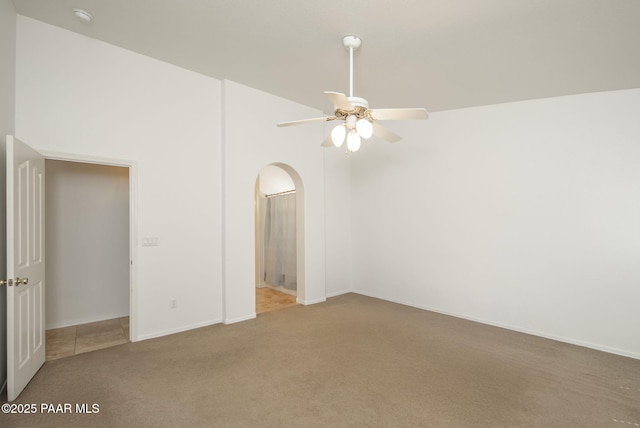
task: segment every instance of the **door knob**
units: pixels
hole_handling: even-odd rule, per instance
[[[28,283],[28,278],[22,278],[16,277],[16,278],[14,282],[16,287],[17,286],[22,285],[20,284],[27,285]]]

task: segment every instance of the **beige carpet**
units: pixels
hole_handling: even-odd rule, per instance
[[[640,425],[640,361],[500,329],[349,293],[309,307],[297,306],[260,315],[257,319],[232,325],[217,325],[166,337],[123,345],[47,362],[15,403],[99,404],[98,414],[50,414],[0,415],[0,427],[338,427],[631,427]]]

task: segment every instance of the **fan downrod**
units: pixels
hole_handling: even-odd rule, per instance
[[[343,37],[343,44],[345,48],[349,51],[349,80],[350,84],[349,97],[353,97],[353,55],[354,51],[358,49],[361,44],[361,40],[358,36],[349,35]]]

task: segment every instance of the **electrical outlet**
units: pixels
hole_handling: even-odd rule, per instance
[[[171,299],[170,302],[170,308],[172,309],[176,309],[177,307],[177,300],[175,299]]]

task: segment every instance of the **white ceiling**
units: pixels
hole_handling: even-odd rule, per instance
[[[348,54],[341,42],[343,35],[358,35],[364,42],[355,55],[355,95],[367,98],[371,107],[423,107],[434,111],[580,93],[640,87],[640,0],[295,0],[13,0],[18,13],[220,79],[225,78],[329,112],[333,108],[321,93],[326,90],[348,93]],[[73,8],[82,8],[94,15],[94,21],[88,25],[80,23],[72,14]]]

